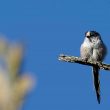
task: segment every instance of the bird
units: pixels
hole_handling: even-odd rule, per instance
[[[86,32],[84,38],[85,36],[83,43],[81,45],[80,50],[80,54],[81,58],[85,60],[89,60],[95,62],[95,61],[98,62],[102,62],[104,59],[107,53],[107,49],[102,39],[100,34],[98,32],[94,31],[88,31]],[[94,66],[92,67],[93,81],[95,90],[97,98],[98,103],[100,104],[101,97],[100,96],[100,83],[99,74],[99,70],[98,66]]]

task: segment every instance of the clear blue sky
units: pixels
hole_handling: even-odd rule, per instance
[[[35,76],[38,80],[37,86],[35,88],[29,95],[26,100],[24,105],[23,110],[100,110],[108,110],[110,107],[110,72],[104,70],[100,72],[101,86],[101,105],[98,104],[96,98],[92,80],[91,68],[89,67],[77,64],[72,64],[58,61],[58,56],[62,53],[70,55],[79,56],[80,45],[84,39],[84,35],[85,31],[90,30],[95,30],[99,32],[102,36],[102,38],[107,46],[109,51],[110,49],[110,1],[108,0],[64,0],[8,0],[0,1],[0,32],[6,35],[8,39],[12,41],[21,39],[25,40],[27,46],[26,57],[26,63],[23,71],[31,71],[33,76]],[[110,63],[110,53],[108,52],[105,62]]]

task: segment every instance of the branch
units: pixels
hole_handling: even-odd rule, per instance
[[[58,59],[61,61],[63,61],[73,63],[77,63],[90,66],[97,66],[100,68],[98,69],[110,70],[110,64],[105,64],[101,62],[94,62],[87,60],[85,60],[79,57],[70,56],[62,54],[61,54]]]

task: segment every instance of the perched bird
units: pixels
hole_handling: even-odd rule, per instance
[[[107,51],[106,47],[101,38],[101,36],[98,32],[94,31],[89,31],[85,33],[85,36],[84,41],[81,46],[80,49],[81,58],[87,60],[93,61],[97,61],[102,62],[105,57]],[[99,68],[97,66],[93,66],[92,69],[94,84],[95,89],[97,97],[98,102],[100,105],[100,87],[99,72]]]

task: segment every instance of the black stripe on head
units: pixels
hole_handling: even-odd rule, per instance
[[[90,36],[100,36],[100,34],[98,32],[94,31],[90,31]]]

